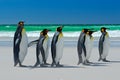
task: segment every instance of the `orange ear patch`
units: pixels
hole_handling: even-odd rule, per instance
[[[81,31],[84,32],[84,30]]]
[[[100,30],[103,32],[104,32],[104,29]]]
[[[89,32],[86,33],[89,34]]]

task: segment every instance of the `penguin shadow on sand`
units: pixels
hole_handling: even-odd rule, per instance
[[[107,66],[107,64],[118,63],[120,63],[120,60],[109,60],[109,62],[103,62],[99,61],[101,62],[95,62],[91,64],[94,66]]]
[[[71,65],[69,65],[63,64],[65,65],[54,67],[53,67],[50,65],[38,66],[34,67],[36,66],[31,65],[25,66],[27,65],[22,66],[18,66],[18,67],[23,68],[35,69],[39,69],[38,68],[40,69],[51,68],[56,68],[54,69],[61,68],[72,68],[70,69],[77,68],[86,68],[84,66],[74,65],[75,66]]]
[[[21,65],[23,66],[18,66],[16,67],[23,68],[32,68],[34,66],[30,65]]]
[[[116,63],[120,63],[120,61],[118,60],[112,60],[108,62],[92,62],[88,64],[85,65],[85,64],[76,65],[72,66],[74,65],[67,65],[65,64],[61,66],[56,67],[52,67],[49,63],[49,65],[39,66],[36,67],[32,65],[28,65],[18,66],[16,67],[25,68],[33,69],[40,68],[87,68],[85,66],[89,66],[93,67],[91,66],[96,67],[103,67],[108,66],[108,64]],[[80,65],[84,65],[83,66],[82,66]]]
[[[42,66],[33,67],[35,66],[27,67],[32,69],[41,68],[83,68],[85,67],[78,66],[66,65],[59,66],[55,67],[50,66],[52,65],[46,65],[48,66],[44,66],[40,67]]]
[[[85,66],[89,66],[98,67],[102,67],[109,66],[107,64],[109,63],[97,62],[92,62],[88,64],[82,64]]]
[[[115,60],[117,61],[114,60],[109,62],[110,63],[120,63],[120,61]]]
[[[32,65],[27,65],[19,66],[17,67],[24,68],[35,69],[42,68],[40,69],[51,68],[72,68],[70,69],[79,68],[86,68],[86,66],[100,67],[104,67],[109,65],[106,64],[113,63],[120,63],[120,61],[113,61],[109,62],[91,62],[90,64],[86,64],[74,65],[67,65],[65,64],[61,66],[59,66],[55,67],[57,66],[53,67],[51,65],[37,66],[36,67]]]
[[[107,62],[95,62],[88,66],[99,66],[97,67],[102,66],[105,67],[103,66],[108,66],[108,64],[116,63],[120,63],[120,61],[111,61]]]

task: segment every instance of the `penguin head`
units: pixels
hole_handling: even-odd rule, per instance
[[[52,30],[44,29],[43,30],[41,33],[41,34],[45,35],[50,31]]]
[[[18,26],[24,26],[24,21],[19,21],[18,24]]]
[[[108,28],[102,27],[101,30],[101,32],[106,32],[106,29],[110,29]]]
[[[62,28],[65,26],[61,26],[57,28],[57,30],[58,32],[62,32]]]
[[[82,32],[87,33],[89,30],[90,29],[83,29]]]
[[[90,30],[86,33],[91,36],[95,31],[92,31]]]

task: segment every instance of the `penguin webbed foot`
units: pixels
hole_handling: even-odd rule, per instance
[[[57,64],[56,67],[63,67],[63,65],[59,64]]]
[[[111,62],[108,60],[104,59],[101,61],[106,62]]]
[[[18,66],[23,67],[28,67],[26,66],[21,64]]]
[[[33,67],[38,67],[36,66],[40,65],[37,61]]]
[[[86,65],[90,65],[90,63],[84,62],[81,64]]]
[[[94,63],[92,62],[91,62],[88,60],[85,61],[88,63]]]
[[[44,65],[51,65],[48,63],[44,63]]]
[[[40,64],[40,67],[49,67],[43,64]]]
[[[57,65],[53,62],[51,65],[51,67],[55,67]]]
[[[64,66],[60,64],[60,63],[59,61],[56,65],[56,67],[62,67]]]
[[[63,67],[63,65],[61,65],[58,61],[57,65],[56,63],[52,63],[51,67]]]

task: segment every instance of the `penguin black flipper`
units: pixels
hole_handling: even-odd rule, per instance
[[[86,52],[85,43],[85,34],[83,33],[81,33],[79,38],[77,47],[78,53],[78,59],[79,57],[78,66],[81,62],[82,64],[82,49],[84,52],[85,57],[86,56]]]
[[[35,41],[31,41],[28,45],[28,47],[33,46],[31,45],[37,44],[39,40],[33,40]]]
[[[42,37],[40,37],[36,47],[36,54],[37,62],[35,63],[40,63],[40,57],[39,59],[40,51],[43,59],[44,62],[45,60],[45,52],[43,48],[43,46],[44,38]],[[42,61],[41,60],[41,62],[42,62]]]
[[[86,52],[85,41],[85,35],[83,39],[83,44],[82,45],[85,57],[86,57]]]
[[[103,54],[103,43],[105,38],[105,34],[101,35],[101,36],[99,40],[99,55],[100,57],[98,61],[102,60],[101,59],[101,55]]]
[[[59,34],[57,33],[56,33],[53,38],[52,40],[51,49],[52,57],[53,63],[55,63],[56,51],[56,42],[57,44]]]
[[[82,51],[82,47],[80,41],[80,39],[81,35],[78,40],[77,49],[78,53],[78,57],[79,61],[78,62],[78,66],[81,62],[82,64],[82,55],[81,57]]]
[[[14,39],[13,51],[15,52],[13,52],[14,58],[14,65],[15,67],[18,63],[19,61],[19,57],[20,45],[19,47],[21,40],[22,36],[21,38],[22,34],[21,36],[22,27],[18,27],[15,33],[14,38]]]

